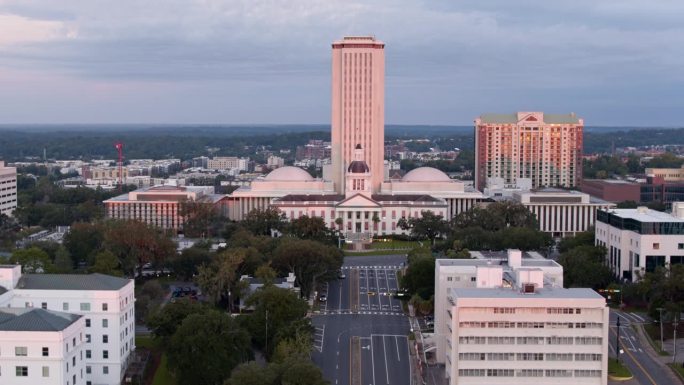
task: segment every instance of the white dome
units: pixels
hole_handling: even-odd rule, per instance
[[[286,167],[281,167],[274,170],[267,175],[266,174],[265,180],[272,181],[310,181],[315,180],[309,173],[302,169],[297,167],[289,166],[284,166]]]
[[[419,167],[408,172],[402,179],[403,182],[448,182],[452,181],[450,177],[443,172],[435,168],[429,167]]]

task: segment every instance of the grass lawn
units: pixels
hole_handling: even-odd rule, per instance
[[[674,369],[674,371],[678,374],[680,378],[684,379],[684,368],[681,363],[678,363],[674,364],[671,363],[667,365]]]
[[[655,324],[644,324],[644,329],[648,338],[649,342],[656,352],[657,352],[662,356],[668,356],[671,354],[666,351],[662,350],[660,342],[660,329],[659,324]],[[667,332],[663,335],[667,336]]]
[[[138,347],[150,349],[155,354],[161,353],[161,359],[153,378],[152,385],[176,385],[176,380],[172,373],[168,370],[167,363],[167,357],[166,353],[162,351],[157,341],[149,336],[138,336],[136,339],[136,346]]]
[[[632,375],[628,368],[623,365],[622,363],[613,358],[609,358],[608,367],[608,374],[617,377],[621,377],[625,378],[633,376]]]
[[[387,242],[379,241],[374,241],[371,245],[371,249],[412,249],[421,245],[416,241],[389,240]]]
[[[167,356],[164,352],[161,357],[161,361],[159,366],[154,376],[153,380],[152,385],[176,385],[176,381],[174,376],[172,374],[168,369],[167,364]]]
[[[345,250],[344,253],[345,256],[375,256],[393,254],[404,254],[409,250],[401,250],[397,251],[389,250],[373,250],[358,252],[351,251]]]

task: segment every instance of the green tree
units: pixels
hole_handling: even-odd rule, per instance
[[[332,234],[321,217],[310,217],[306,215],[301,216],[301,217],[291,220],[286,227],[286,233],[300,239],[306,239],[319,241],[323,242],[330,241]]]
[[[171,240],[157,229],[137,220],[124,220],[120,221],[110,221],[105,232],[105,242],[106,248],[116,255],[120,262],[123,270],[126,274],[133,275],[137,268],[138,275],[142,275],[143,266],[147,263],[151,263],[157,266],[161,266],[168,257],[176,253],[176,246]]]
[[[406,289],[413,294],[417,294],[424,299],[429,299],[434,293],[434,288],[435,282],[434,278],[435,264],[435,259],[431,256],[421,256],[410,262],[403,277],[401,279],[401,284],[402,288]]]
[[[285,226],[285,214],[281,213],[278,209],[273,208],[269,208],[264,210],[255,209],[249,212],[243,221],[243,226],[256,235],[262,235],[271,236],[273,230],[281,231]]]
[[[316,284],[328,280],[336,279],[336,273],[341,267],[343,260],[343,256],[340,250],[331,246],[327,246],[315,241],[293,239],[282,239],[279,245],[274,251],[273,256],[273,266],[280,271],[281,274],[294,273],[296,277],[296,282],[300,288],[303,296],[308,298]]]
[[[239,288],[238,283],[241,276],[239,268],[244,262],[246,258],[246,249],[227,249],[216,254],[210,264],[199,267],[196,282],[205,294],[211,298],[214,304],[218,304],[226,299],[230,310],[232,308],[232,300],[234,295],[240,295],[237,292]]]
[[[86,262],[91,266],[94,262],[94,258],[104,241],[104,229],[101,224],[81,223],[74,223],[64,238],[64,244],[74,261],[79,262]]]
[[[192,314],[202,314],[210,310],[209,307],[198,302],[185,298],[181,298],[158,309],[149,316],[146,322],[147,326],[151,329],[152,333],[155,338],[161,339],[164,344],[173,336],[178,328],[187,317]]]
[[[60,273],[68,273],[72,272],[74,267],[73,262],[70,255],[68,251],[65,247],[61,246],[57,251],[55,257],[54,266],[55,272]]]
[[[436,215],[431,210],[421,211],[421,217],[412,217],[407,220],[400,220],[400,226],[405,230],[410,230],[411,236],[421,239],[428,239],[434,245],[436,238],[445,234],[446,234],[449,229],[449,225],[447,221],[445,221],[442,215]]]
[[[614,279],[611,270],[606,266],[604,262],[606,251],[604,247],[596,246],[581,245],[561,254],[557,261],[563,266],[564,283],[565,287],[589,287],[595,289],[606,288],[609,283]]]
[[[659,313],[656,309],[660,307],[666,309],[667,314],[671,316],[681,313],[684,309],[684,265],[679,264],[675,264],[668,267],[657,267],[654,272],[649,272],[639,279],[637,284],[639,292],[643,294],[648,304],[648,309],[649,315],[655,319],[659,319]]]
[[[231,374],[230,378],[224,382],[224,385],[280,385],[278,374],[274,369],[274,365],[269,365],[263,366],[253,361],[244,363],[236,367]]]
[[[190,200],[186,200],[180,203],[179,214],[183,219],[183,233],[189,237],[212,237],[218,235],[222,223],[222,219],[215,205],[210,202]]]
[[[270,266],[270,262],[262,265],[258,268],[255,273],[255,277],[259,279],[265,285],[271,285],[274,281],[277,276],[277,272]]]
[[[14,251],[10,259],[10,264],[21,264],[23,273],[43,273],[52,272],[53,266],[47,253],[42,249],[35,247],[31,247],[27,249],[19,249]]]
[[[309,360],[296,359],[292,359],[283,364],[280,368],[284,368],[281,378],[281,385],[327,385],[329,383],[323,379],[321,370]]]
[[[568,251],[576,247],[581,246],[594,246],[595,240],[594,230],[590,228],[590,230],[583,232],[578,233],[574,236],[570,237],[571,236],[565,237],[559,242],[558,248],[559,252],[563,253]]]
[[[124,276],[120,268],[120,262],[113,253],[107,250],[104,250],[96,254],[95,261],[93,265],[89,270],[94,273],[98,273],[115,276]]]
[[[256,345],[266,350],[267,356],[281,340],[294,337],[298,334],[311,332],[309,320],[305,319],[309,305],[292,291],[274,286],[263,286],[250,296],[246,301],[246,305],[255,309],[245,320],[245,326],[249,330]],[[297,324],[294,328],[290,328],[293,324]],[[288,328],[291,332],[283,332]],[[268,334],[264,333],[268,328]]]
[[[211,253],[207,249],[194,246],[183,250],[180,254],[176,253],[169,256],[169,265],[178,278],[184,280],[189,280],[193,277],[198,274],[198,270],[200,266],[210,263],[211,259]]]
[[[177,382],[181,384],[218,385],[222,384],[236,366],[252,358],[249,334],[229,315],[213,310],[197,314],[191,314],[185,318],[170,340],[167,352],[168,356],[168,367],[172,368],[176,375]]]

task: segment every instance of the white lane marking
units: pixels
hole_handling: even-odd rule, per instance
[[[386,375],[387,380],[387,384],[389,384],[389,373],[387,361],[386,350],[385,338],[384,336],[382,337],[383,343],[383,349],[385,365]]]
[[[644,318],[632,312],[633,313],[629,313],[638,319],[642,322],[646,321],[645,320]]]
[[[409,382],[412,383],[413,383],[412,370],[412,365],[410,357],[411,357],[410,353],[410,349],[408,341],[408,336],[406,345],[407,351],[407,356],[409,359],[409,365],[408,363],[409,369],[409,375],[410,373]]]
[[[338,303],[339,305],[337,310],[341,312],[342,308],[341,309],[342,299],[342,286],[344,286],[340,284],[339,287],[339,296]]]
[[[372,368],[373,384],[377,383],[376,382],[375,377],[375,367],[374,363],[373,344],[373,340],[371,337],[370,341],[371,341],[370,349],[371,357],[372,363],[371,361]]]
[[[374,270],[374,274],[376,283],[376,294],[378,301],[378,305],[381,311],[382,305],[379,294],[380,292],[380,288],[378,278],[378,271],[376,270]]]
[[[397,336],[395,336],[395,341],[397,356],[398,361],[400,361],[399,349],[398,345],[398,343],[399,345]]]

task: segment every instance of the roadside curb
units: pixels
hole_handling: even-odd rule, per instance
[[[634,376],[625,377],[615,376],[609,374],[608,377],[609,380],[614,381],[621,382],[630,380],[634,378]]]
[[[666,363],[662,361],[661,357],[662,358],[654,348],[648,336],[647,336],[642,323],[637,323],[636,329],[638,330],[637,334],[642,342],[645,352],[665,371],[670,373],[672,377],[677,379],[680,383],[684,384],[684,380],[676,370]]]

